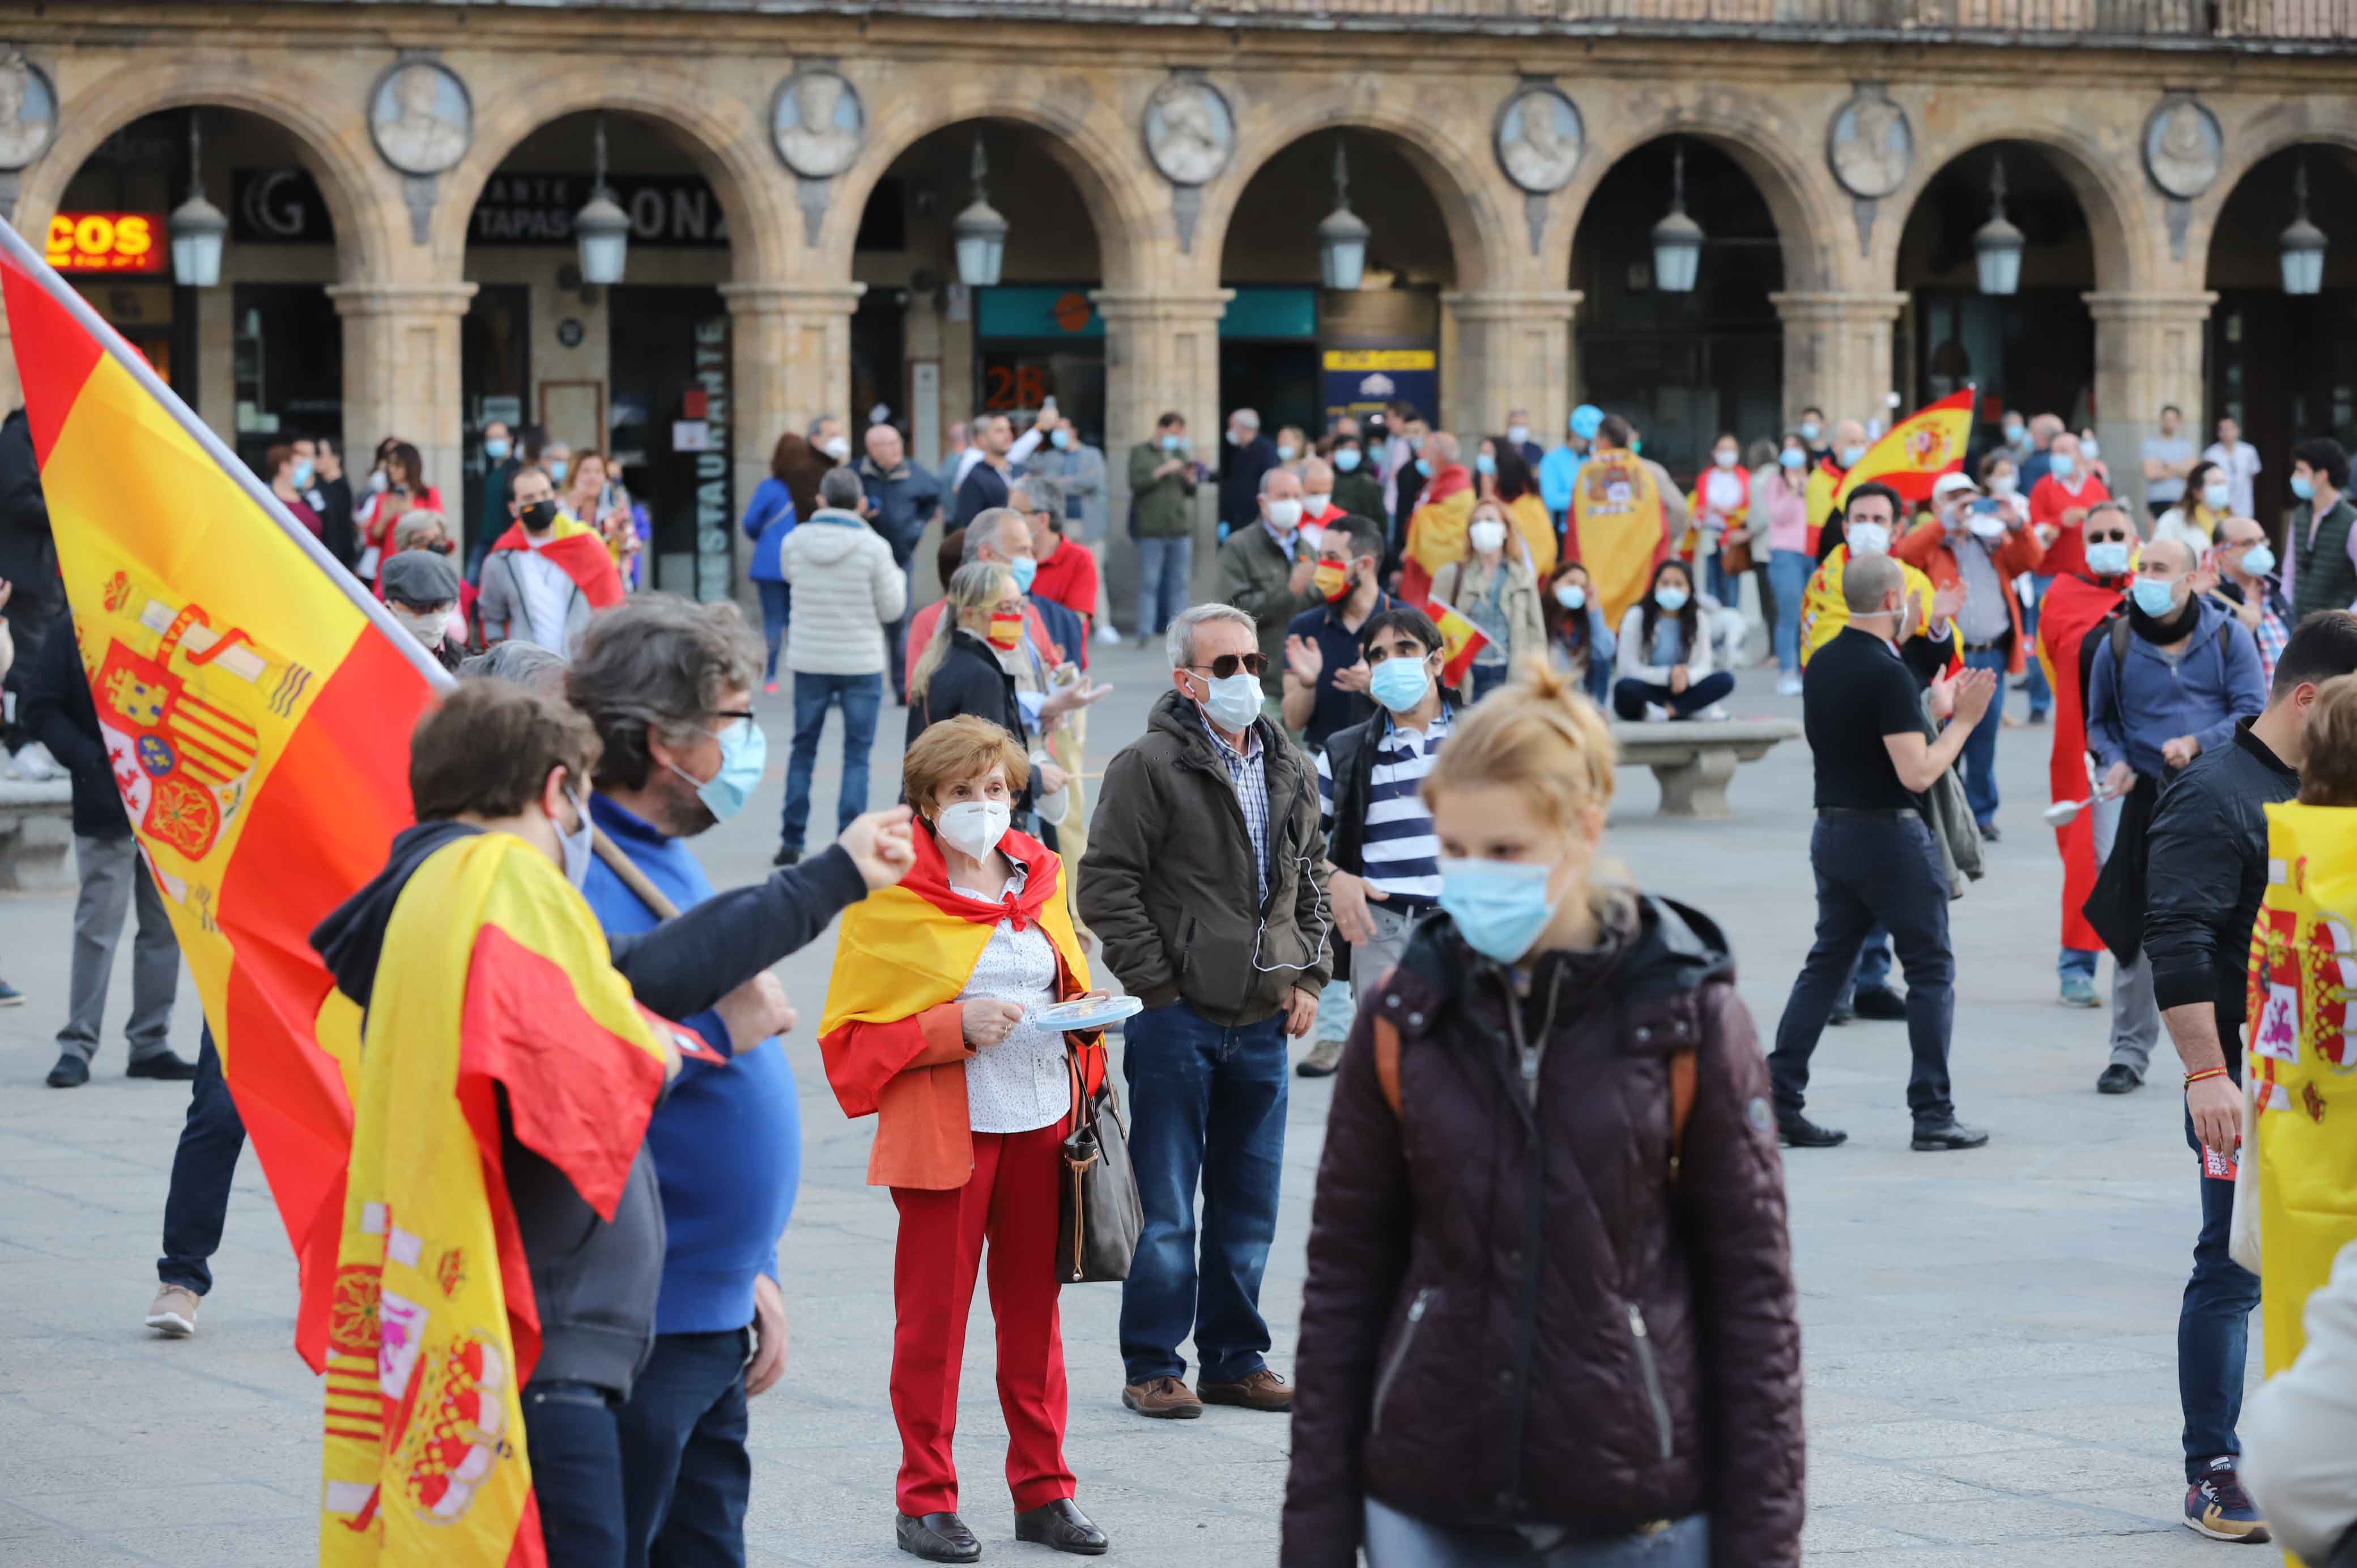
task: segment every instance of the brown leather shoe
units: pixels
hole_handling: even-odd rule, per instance
[[[1197,1419],[1202,1414],[1202,1402],[1176,1376],[1165,1376],[1124,1387],[1121,1399],[1125,1407],[1145,1416],[1158,1419]]]
[[[1264,1367],[1233,1382],[1220,1383],[1201,1381],[1197,1391],[1205,1403],[1236,1406],[1268,1412],[1289,1412],[1296,1394],[1281,1376]]]

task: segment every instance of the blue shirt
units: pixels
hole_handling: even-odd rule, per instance
[[[747,574],[754,581],[784,582],[780,557],[784,536],[797,525],[797,515],[789,491],[784,483],[773,476],[763,479],[752,495],[742,521],[744,532],[756,542]]]
[[[2108,631],[2100,627],[2087,635],[2097,639],[2092,657],[2087,709],[2087,740],[2101,769],[2124,759],[2136,775],[2158,780],[2168,773],[2161,748],[2169,739],[2191,735],[2205,754],[2231,744],[2237,719],[2259,714],[2267,701],[2256,646],[2251,633],[2217,604],[2203,600],[2198,623],[2173,663],[2146,639],[2130,632],[2123,659],[2113,658]]]
[[[1374,700],[1363,693],[1345,692],[1335,682],[1340,672],[1359,663],[1363,657],[1357,631],[1345,625],[1340,604],[1331,603],[1295,617],[1287,628],[1287,637],[1305,637],[1318,647],[1323,662],[1314,693],[1313,708],[1304,730],[1305,745],[1314,753],[1321,751],[1327,738],[1338,731],[1374,716]],[[1397,607],[1397,602],[1388,595],[1379,592],[1369,617]]]
[[[693,1029],[715,1050],[734,1058],[725,1068],[689,1058],[649,1124],[647,1140],[656,1168],[668,1239],[655,1327],[659,1334],[720,1332],[742,1328],[752,1321],[755,1282],[760,1273],[778,1279],[777,1243],[791,1214],[799,1182],[801,1130],[795,1083],[782,1046],[773,1040],[740,1049],[715,1011],[677,1021]],[[590,795],[592,820],[676,907],[684,909],[711,897],[715,888],[688,848],[603,796]],[[608,933],[641,933],[659,920],[602,861],[593,858],[583,892]]]
[[[1547,452],[1539,465],[1539,481],[1541,497],[1545,509],[1559,519],[1572,508],[1577,471],[1583,460],[1582,456],[1566,444]]]

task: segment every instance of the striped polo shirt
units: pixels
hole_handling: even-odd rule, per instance
[[[1420,797],[1420,789],[1448,732],[1450,715],[1444,710],[1423,735],[1391,721],[1377,744],[1371,772],[1362,853],[1363,878],[1370,886],[1392,897],[1433,904],[1440,895],[1439,850],[1430,814]],[[1318,760],[1322,824],[1329,838],[1333,831],[1334,783],[1328,757],[1322,750]]]

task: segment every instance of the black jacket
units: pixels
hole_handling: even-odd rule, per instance
[[[2163,790],[2148,830],[2143,945],[2151,965],[2155,1000],[2162,1009],[2208,1001],[2214,1004],[2220,1039],[2234,1056],[2234,1030],[2246,1017],[2245,983],[2252,930],[2266,886],[2269,842],[2265,805],[2291,800],[2298,794],[2298,776],[2254,736],[2247,718],[2237,726],[2233,746],[2199,756]]]
[[[355,502],[350,480],[340,477],[317,482],[312,492],[317,499],[314,508],[322,521],[321,543],[346,570],[353,569],[360,556],[355,522]]]
[[[71,829],[77,836],[113,840],[126,837],[132,831],[101,732],[92,694],[70,618],[60,615],[46,630],[39,646],[19,673],[20,725],[68,770],[72,787]]]
[[[559,1169],[514,1139],[505,1096],[501,1096],[502,1162],[544,1337],[534,1380],[586,1381],[626,1396],[651,1346],[667,1238],[652,1156],[641,1144],[610,1223],[602,1221]],[[775,872],[764,884],[719,895],[643,934],[609,940],[614,962],[643,1005],[665,1017],[683,1018],[708,1009],[730,990],[813,938],[842,908],[866,895],[865,884],[847,854],[836,846],[802,866]],[[396,836],[385,868],[317,927],[310,938],[342,993],[365,1010],[371,998],[385,932],[402,890],[420,864],[454,840],[480,830],[446,820],[417,824]]]
[[[1391,714],[1381,711],[1369,720],[1337,730],[1326,739],[1325,750],[1332,780],[1332,824],[1328,836],[1328,861],[1335,869],[1362,876],[1367,810],[1376,751],[1392,726]],[[1444,704],[1444,713],[1454,713]]]
[[[963,628],[954,628],[942,663],[932,671],[923,694],[913,698],[909,707],[905,743],[912,745],[926,727],[962,714],[972,714],[1001,725],[1029,753],[1034,742],[1023,717],[1015,678],[995,656],[986,641]],[[1028,782],[1012,808],[1018,814],[1033,810],[1034,791]]]
[[[1243,446],[1226,446],[1219,477],[1220,519],[1232,530],[1244,527],[1260,517],[1258,499],[1263,475],[1280,465],[1275,444],[1265,435],[1257,435]]]
[[[18,641],[20,660],[29,653],[31,644],[66,606],[39,471],[25,411],[19,406],[0,422],[0,576],[15,585],[5,615]]]

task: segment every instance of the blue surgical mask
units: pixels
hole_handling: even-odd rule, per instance
[[[577,828],[570,832],[559,830],[564,866],[568,881],[576,888],[584,887],[593,851],[593,827],[584,801],[576,796],[567,795],[576,812]]]
[[[1685,607],[1689,599],[1688,591],[1674,586],[1665,585],[1655,589],[1653,596],[1657,607],[1663,612],[1676,614]]]
[[[2271,575],[2276,566],[2276,560],[2270,546],[2263,542],[2251,547],[2244,553],[2242,571],[2249,575],[2262,577]]]
[[[2083,437],[2081,443],[2081,454],[2093,462],[2100,457],[2100,443],[2093,438]]]
[[[2290,489],[2297,499],[2303,500],[2310,500],[2314,499],[2315,489],[2313,478],[2309,476],[2296,473],[2290,477]]]
[[[1841,464],[1845,469],[1856,467],[1866,456],[1867,448],[1860,445],[1849,445],[1843,447],[1840,454]]]
[[[1361,452],[1357,446],[1340,447],[1334,452],[1332,459],[1333,467],[1340,472],[1349,473],[1356,470],[1360,466],[1361,459]]]
[[[1420,476],[1429,478],[1432,472],[1432,467],[1429,459],[1418,457],[1415,461],[1414,466]]]
[[[1796,470],[1803,467],[1807,460],[1807,453],[1803,448],[1789,447],[1781,450],[1779,459],[1780,465],[1786,469]]]
[[[2231,499],[2230,486],[2226,482],[2206,483],[2201,494],[2201,503],[2212,511],[2223,511],[2229,505]]]
[[[2128,568],[2128,547],[2125,542],[2107,541],[2086,545],[2084,552],[2089,571],[2098,576],[2115,576],[2125,574]]]
[[[1059,428],[1050,433],[1050,441],[1054,447],[1060,450],[1068,449],[1071,444],[1071,432]]]
[[[1160,444],[1163,450],[1168,453],[1175,453],[1182,449],[1186,444],[1183,435],[1173,434],[1165,434],[1160,438]]]
[[[2136,607],[2149,617],[2158,618],[2169,615],[2176,607],[2175,583],[2140,576],[2132,585],[2131,596]]]
[[[1263,711],[1264,691],[1261,678],[1241,670],[1236,674],[1224,678],[1205,678],[1206,694],[1201,705],[1211,721],[1220,727],[1233,734],[1247,730]]]
[[[294,466],[291,475],[292,485],[297,491],[307,489],[312,483],[315,473],[315,464],[309,460],[298,460]]]
[[[493,462],[506,460],[511,449],[511,442],[506,438],[489,438],[483,444],[483,451],[486,458]]]
[[[1567,610],[1577,611],[1585,607],[1587,601],[1586,590],[1580,585],[1570,583],[1557,585],[1554,591],[1555,596],[1558,604]]]
[[[1039,564],[1035,558],[1028,556],[1017,556],[1008,564],[1019,591],[1028,595],[1036,577]]]
[[[1297,454],[1297,448],[1293,443],[1279,443],[1276,447],[1277,455],[1281,462],[1291,462]]]
[[[1375,666],[1369,679],[1369,690],[1373,698],[1394,713],[1405,713],[1415,708],[1424,698],[1430,687],[1430,678],[1424,660],[1393,657]]]
[[[1799,426],[1799,434],[1804,441],[1813,444],[1821,437],[1822,429],[1819,424],[1813,421],[1805,421]]]
[[[2003,427],[2004,439],[2009,445],[2018,446],[2022,443],[2026,434],[2026,428],[2022,424],[2016,422],[2007,422]]]
[[[1555,916],[1557,901],[1549,896],[1548,886],[1554,867],[1542,864],[1445,858],[1440,861],[1442,888],[1438,901],[1469,947],[1501,964],[1514,962],[1528,953]]]
[[[718,736],[721,751],[721,765],[711,779],[699,781],[674,764],[665,764],[695,787],[697,796],[717,822],[725,822],[739,812],[764,775],[767,757],[766,735],[753,721],[740,720]]]
[[[553,482],[561,483],[566,476],[569,465],[565,459],[548,459],[544,466]]]
[[[2074,455],[2064,453],[2051,453],[2050,456],[2050,470],[2059,478],[2069,478],[2075,472],[2076,461]]]
[[[1494,475],[1497,470],[1497,462],[1495,456],[1486,452],[1476,455],[1475,465],[1476,471],[1484,475]]]

